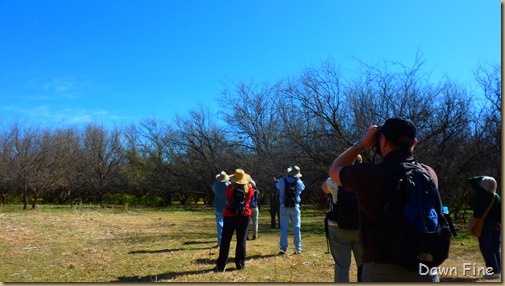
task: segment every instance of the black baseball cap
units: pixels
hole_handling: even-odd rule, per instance
[[[383,125],[379,127],[382,134],[389,140],[396,144],[400,147],[406,148],[410,148],[414,143],[416,136],[416,128],[414,124],[408,119],[400,117],[392,117],[394,118],[387,119]]]

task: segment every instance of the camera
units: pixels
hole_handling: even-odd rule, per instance
[[[379,140],[381,135],[382,135],[382,129],[380,125],[378,128],[377,126],[377,130],[374,136],[374,137],[376,140],[377,141]]]
[[[382,134],[382,126],[378,126],[377,129],[376,134],[375,132],[374,137],[376,141],[375,148],[375,152],[380,155],[382,156],[381,150],[380,148],[380,144],[379,140]]]

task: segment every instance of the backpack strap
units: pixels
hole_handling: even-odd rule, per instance
[[[492,207],[494,203],[496,197],[496,193],[493,193],[493,197],[490,204],[487,208],[485,212],[481,218],[482,219],[484,220]]]
[[[289,183],[290,184],[296,184],[296,183],[298,179],[299,178],[296,178],[292,177],[296,180],[290,183],[288,182],[287,177],[283,178],[282,178],[284,182],[284,188],[285,190]]]

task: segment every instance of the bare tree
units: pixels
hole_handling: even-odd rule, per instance
[[[502,141],[501,125],[502,121],[502,110],[501,106],[502,100],[501,89],[502,91],[501,74],[501,65],[497,64],[480,65],[476,70],[475,77],[477,82],[482,92],[484,100],[479,106],[481,111],[477,113],[475,128],[476,139],[478,140],[477,144],[486,155],[487,161],[493,162],[487,171],[493,176],[497,178],[501,178],[501,159],[502,149],[501,145]]]
[[[83,139],[84,157],[83,163],[85,166],[85,177],[94,195],[96,195],[99,204],[104,208],[103,199],[103,195],[108,192],[118,183],[116,179],[120,177],[120,168],[122,165],[125,157],[125,153],[122,146],[121,137],[122,132],[118,129],[107,131],[103,126],[91,125],[87,125],[84,129]]]
[[[4,129],[0,136],[0,189],[2,206],[3,205],[7,204],[7,196],[15,191],[16,187],[16,171],[14,167],[14,162],[15,158],[14,151],[14,141],[13,134],[12,130],[8,129]]]
[[[43,154],[40,151],[40,146],[41,142],[38,130],[34,128],[23,128],[18,124],[13,126],[11,133],[13,140],[13,162],[12,166],[14,175],[16,182],[16,188],[22,195],[23,209],[28,209],[28,203],[31,193],[34,189],[33,179],[35,178],[34,172],[41,163]]]
[[[283,113],[284,125],[292,141],[304,151],[305,155],[313,160],[329,164],[335,154],[339,153],[339,149],[353,143],[348,133],[348,127],[351,121],[345,102],[344,88],[340,72],[333,62],[325,60],[321,68],[308,68],[301,72],[300,77],[292,81],[284,91],[288,102],[284,104],[284,108],[290,111]],[[331,141],[332,149],[326,149]]]
[[[303,194],[303,201],[323,206],[326,206],[326,198],[320,190],[320,184],[326,179],[328,167],[336,156],[353,142],[349,127],[352,122],[345,99],[345,81],[341,74],[340,70],[333,61],[327,60],[318,68],[313,67],[304,69],[299,76],[291,80],[283,89],[283,109],[286,111],[282,113],[284,131],[289,141],[286,145],[292,155],[296,156],[298,164],[304,169],[306,189]]]
[[[161,120],[152,118],[143,120],[138,127],[133,126],[128,133],[129,150],[128,157],[131,169],[129,171],[130,175],[135,173],[137,188],[149,196],[161,197],[167,206],[170,204],[174,195],[176,185],[173,180],[174,174],[173,162],[175,154],[179,153],[179,146],[173,145],[172,138],[177,135],[171,125]]]
[[[442,196],[452,209],[452,214],[457,216],[466,212],[470,192],[466,180],[470,175],[483,174],[501,178],[501,65],[480,65],[474,73],[479,89],[471,90],[446,78],[435,83],[424,70],[424,60],[417,54],[413,66],[408,66],[392,61],[383,61],[381,65],[371,66],[360,61],[361,69],[354,77],[348,74],[345,78],[332,60],[324,61],[320,67],[305,68],[298,76],[274,83],[240,82],[224,90],[220,114],[215,114],[200,105],[183,116],[179,115],[169,124],[162,120],[146,119],[124,131],[118,128],[108,128],[91,124],[82,129],[26,127],[18,123],[0,133],[0,188],[3,204],[10,194],[22,196],[24,210],[30,202],[33,209],[39,201],[64,203],[78,198],[96,200],[104,207],[104,195],[124,190],[140,199],[150,199],[169,206],[174,198],[184,205],[189,200],[210,202],[213,195],[210,188],[215,175],[223,170],[230,173],[236,168],[244,168],[256,181],[260,189],[267,190],[271,187],[272,177],[283,177],[287,166],[299,165],[302,169],[306,190],[303,195],[303,202],[322,206],[324,197],[318,186],[326,179],[328,167],[334,158],[359,138],[370,124],[380,124],[391,116],[402,116],[410,119],[416,124],[418,131],[416,158],[435,167],[438,174]],[[371,150],[363,154],[366,162],[378,162],[380,158]]]
[[[279,171],[286,168],[292,154],[287,154],[284,144],[286,135],[283,130],[281,114],[287,112],[281,103],[284,99],[280,96],[281,88],[281,83],[270,84],[266,83],[258,84],[254,82],[239,82],[232,89],[228,88],[223,91],[224,99],[219,117],[228,124],[229,128],[227,137],[231,144],[236,147],[234,152],[241,160],[235,165],[229,164],[232,170],[239,167],[244,169],[251,174],[260,190],[268,190],[271,186],[273,176],[279,176]]]
[[[178,185],[181,187],[178,196],[182,204],[191,196],[195,197],[197,202],[199,196],[203,198],[205,202],[210,202],[213,195],[212,191],[210,187],[215,179],[215,175],[223,170],[229,171],[229,165],[233,158],[234,151],[231,143],[226,140],[227,134],[225,128],[216,124],[215,120],[216,116],[207,109],[200,107],[200,109],[192,109],[187,117],[177,116],[174,122],[177,127],[177,136],[173,137],[171,143],[180,147],[180,152],[174,161],[176,165]]]
[[[83,159],[83,151],[81,147],[81,139],[78,130],[75,128],[60,129],[54,130],[54,144],[51,151],[52,156],[56,157],[52,176],[54,181],[54,183],[49,190],[48,200],[63,204],[70,201],[71,205],[73,199],[82,194],[86,185],[84,177],[84,166],[82,165]]]

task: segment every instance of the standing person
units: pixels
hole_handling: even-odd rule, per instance
[[[397,167],[404,162],[415,162],[413,154],[414,147],[417,143],[416,134],[416,128],[410,120],[397,117],[387,119],[381,127],[374,125],[368,127],[365,135],[337,157],[330,168],[329,173],[331,179],[339,185],[356,194],[360,210],[360,241],[363,251],[363,265],[362,282],[439,282],[438,275],[422,275],[417,271],[409,271],[396,262],[394,257],[388,252],[384,251],[380,242],[381,228],[384,210],[388,201],[388,178],[391,168]],[[354,165],[357,156],[366,149],[375,146],[378,153],[383,156],[383,161],[378,165],[364,163]],[[438,179],[434,169],[422,163],[422,168],[426,171],[434,184],[438,188]]]
[[[491,267],[494,273],[484,275],[483,279],[497,279],[501,278],[501,258],[500,251],[501,229],[501,197],[496,193],[497,183],[493,177],[485,176],[477,176],[469,179],[470,183],[474,190],[472,204],[473,214],[468,227],[470,231],[473,228],[479,219],[484,219],[481,236],[478,238],[480,250],[485,261],[486,267]]]
[[[223,213],[227,202],[226,193],[226,189],[229,184],[230,186],[229,177],[224,170],[220,174],[216,175],[215,183],[211,186],[214,193],[214,197],[213,204],[215,211],[217,230],[217,247],[221,246],[221,241],[224,218]]]
[[[277,218],[277,223],[281,224],[280,223],[280,202],[279,191],[276,186],[277,181],[279,180],[274,177],[273,181],[273,185],[269,192],[270,198],[269,196],[270,202],[270,207],[271,225],[271,229],[277,228],[276,227],[276,216]]]
[[[294,233],[294,242],[295,254],[300,254],[302,250],[301,245],[301,234],[300,230],[301,224],[301,217],[300,204],[301,200],[300,196],[302,191],[305,189],[305,185],[300,178],[302,175],[298,166],[294,166],[293,168],[288,168],[288,177],[281,179],[276,183],[276,187],[280,190],[280,200],[281,204],[280,209],[280,250],[279,255],[285,255],[288,247],[288,237],[289,221],[291,221],[291,225]]]
[[[250,183],[252,187],[254,192],[252,197],[251,199],[250,206],[252,214],[251,218],[252,234],[252,240],[255,240],[258,236],[258,230],[259,204],[259,200],[258,202],[259,197],[259,193],[260,193],[255,182],[251,179]]]
[[[216,269],[219,272],[224,272],[226,268],[226,262],[228,258],[231,240],[234,232],[236,232],[236,239],[235,260],[236,268],[240,270],[245,267],[246,251],[246,243],[251,213],[249,205],[253,194],[253,187],[249,184],[251,179],[250,175],[246,174],[243,169],[236,169],[234,174],[230,176],[231,178],[231,183],[226,189],[227,203],[224,212],[224,223],[221,244]]]
[[[357,275],[357,281],[361,283],[362,261],[362,250],[359,244],[359,209],[354,193],[348,191],[339,186],[329,178],[323,183],[322,188],[325,193],[332,195],[331,208],[327,217],[328,231],[327,235],[329,240],[331,254],[335,262],[335,267],[334,282],[349,282],[349,272],[351,264],[351,253],[354,254],[355,261],[358,268]],[[362,157],[358,154],[355,164],[362,162]]]

